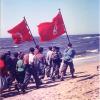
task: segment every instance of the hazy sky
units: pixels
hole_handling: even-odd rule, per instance
[[[0,38],[3,37],[11,37],[7,32],[7,31],[16,25],[21,21],[22,21],[24,16],[25,16],[29,26],[33,34],[33,36],[38,36],[37,25],[41,23],[42,22],[51,21],[53,17],[55,17],[56,16],[58,12],[58,8],[60,8],[62,13],[63,19],[66,26],[66,28],[68,32],[68,34],[73,34],[94,33],[98,33],[99,31],[99,0],[0,0],[1,1],[0,16],[0,24],[1,22],[0,29]]]

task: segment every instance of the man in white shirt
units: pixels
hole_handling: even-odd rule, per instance
[[[36,87],[37,88],[39,88],[40,82],[40,80],[37,73],[37,69],[34,65],[34,55],[35,57],[34,52],[34,48],[31,47],[29,51],[30,51],[29,54],[29,65],[26,69],[24,82],[24,86],[25,88],[28,84],[30,80],[32,74],[34,78],[35,79]]]
[[[33,63],[34,56],[34,52],[30,52],[29,55],[29,64],[32,65]]]
[[[51,76],[50,75],[52,63],[52,55],[53,51],[52,53],[52,47],[48,47],[48,50],[46,58],[47,65],[46,72],[47,77]]]

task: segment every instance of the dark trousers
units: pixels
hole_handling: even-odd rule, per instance
[[[31,65],[27,65],[26,68],[25,74],[24,85],[27,86],[30,80],[32,74],[34,78],[35,79],[36,87],[37,89],[39,87],[40,81],[40,80],[37,73],[37,68]]]
[[[43,63],[39,63],[37,67],[38,75],[40,79],[43,79],[45,76],[45,71],[44,64]]]
[[[70,72],[73,77],[75,71],[73,62],[69,62],[65,61],[64,63],[66,64],[66,70],[69,65],[70,68]]]
[[[46,67],[46,72],[45,72],[48,78],[49,76],[50,78],[51,67],[52,66],[48,65]]]
[[[56,76],[59,77],[59,74],[60,62],[53,62],[53,66],[51,68],[51,78]]]
[[[65,61],[63,62],[66,64],[66,68],[65,66],[63,70],[63,75],[66,69],[67,70],[68,65],[69,66],[71,75],[74,76],[74,73],[75,71],[73,62],[69,62]]]
[[[24,80],[25,74],[25,72],[23,71],[21,72],[16,72],[16,78],[17,82],[22,84]]]
[[[52,65],[52,60],[50,60],[47,65],[46,68],[46,72],[45,72],[48,78],[49,76],[50,78],[51,72],[50,74]]]
[[[16,78],[16,71],[14,70],[10,70],[7,78],[8,84],[8,86],[12,85],[13,82]]]
[[[64,61],[65,66],[63,66],[61,74],[61,78],[63,78],[64,74],[68,67],[69,65],[70,69],[70,72],[73,78],[74,74],[75,71],[73,62],[70,62]]]

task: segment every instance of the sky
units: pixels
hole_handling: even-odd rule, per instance
[[[99,11],[100,9],[99,4],[100,4],[99,0],[0,0],[1,1],[0,6],[1,7],[0,10],[1,10],[0,13],[0,38],[11,37],[11,35],[6,31],[12,28],[23,20],[24,15],[25,16],[28,24],[30,28],[33,35],[34,36],[39,36],[38,34],[38,30],[37,25],[38,25],[43,22],[48,22],[50,21],[57,15],[59,7],[61,10],[61,11],[66,28],[69,35],[72,34],[78,34],[99,33],[99,21],[100,23],[99,16]]]

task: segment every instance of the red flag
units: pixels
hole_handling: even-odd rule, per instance
[[[32,41],[32,35],[30,35],[29,30],[27,27],[27,25],[24,19],[22,22],[21,22],[10,30],[7,32],[11,33],[12,37],[14,41],[14,42],[18,44],[19,43],[21,43],[25,41]]]
[[[59,36],[65,33],[66,31],[65,30],[64,23],[62,18],[61,13],[58,13],[56,17],[53,18],[52,22],[48,22],[42,23],[38,25],[38,29],[40,37],[40,39],[43,43],[43,41],[48,41],[54,39]]]
[[[59,36],[60,35],[61,35],[66,32],[63,20],[61,13],[59,12],[56,17],[53,18],[54,28],[55,26],[54,30],[55,28],[55,37]]]
[[[52,38],[53,33],[52,35],[53,31],[54,25],[52,22],[44,22],[46,23],[42,23],[38,25],[38,27],[40,38],[41,41],[48,41],[52,39],[53,37]]]

